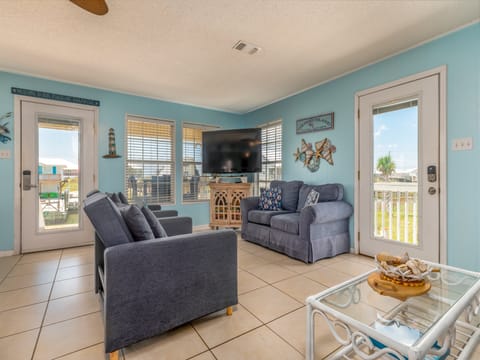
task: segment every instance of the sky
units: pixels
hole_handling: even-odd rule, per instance
[[[78,132],[76,131],[60,130],[44,128],[39,128],[39,159],[64,159],[71,163],[75,164],[78,168],[78,146],[79,148]]]
[[[408,108],[374,115],[374,166],[376,167],[378,158],[390,154],[396,166],[396,172],[401,172],[407,170],[417,169],[418,165],[417,157],[418,141],[418,125],[417,116],[418,106]]]

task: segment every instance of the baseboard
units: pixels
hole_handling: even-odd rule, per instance
[[[13,256],[15,254],[14,250],[10,250],[6,251],[0,251],[0,257]]]
[[[359,252],[358,254],[355,248],[350,248],[350,253],[353,254],[357,254],[358,256]]]

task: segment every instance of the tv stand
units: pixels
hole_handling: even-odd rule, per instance
[[[242,222],[240,206],[240,203],[243,198],[251,196],[251,183],[220,183],[212,182],[209,184],[210,188],[210,228],[217,229],[220,227],[240,227]]]

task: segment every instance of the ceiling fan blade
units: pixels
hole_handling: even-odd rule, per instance
[[[108,11],[108,7],[105,0],[69,0],[73,3],[87,11],[97,15],[105,15]]]

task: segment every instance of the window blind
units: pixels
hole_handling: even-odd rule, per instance
[[[209,200],[210,196],[209,188],[208,184],[211,178],[208,174],[202,174],[202,135],[203,131],[208,131],[215,130],[215,127],[204,125],[184,123],[183,128],[183,185],[182,189],[183,199],[184,202],[192,202]]]
[[[258,184],[259,190],[269,187],[272,180],[280,180],[282,177],[282,124],[280,120],[275,122],[269,123],[261,126],[262,146],[262,170],[259,174],[259,179]]]
[[[149,204],[175,204],[175,143],[174,139],[175,125],[173,121],[127,116],[126,142],[125,146],[126,152],[125,191],[129,202]]]

